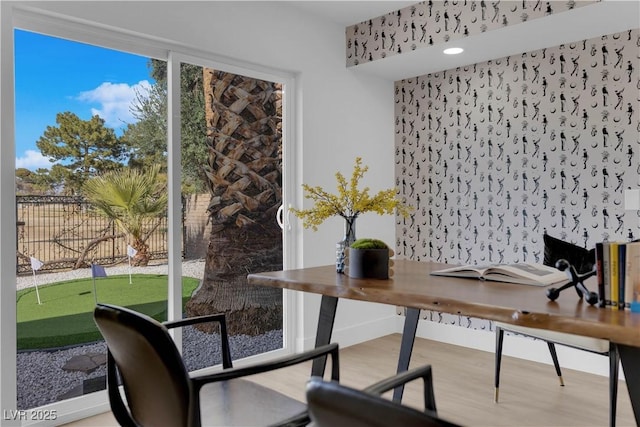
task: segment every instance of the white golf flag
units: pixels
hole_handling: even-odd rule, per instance
[[[30,259],[32,270],[34,285],[36,292],[37,300],[39,305],[41,304],[41,300],[40,298],[39,291],[36,279],[36,271],[40,269],[44,264],[43,262],[38,259],[34,257],[30,257]]]
[[[137,254],[137,250],[132,247],[131,245],[127,245],[127,253],[129,261],[129,284],[132,284],[132,280],[131,263],[131,259]]]
[[[127,245],[127,254],[129,257],[133,257],[137,254],[137,250],[132,247],[133,246]]]
[[[30,257],[30,259],[32,270],[36,271],[40,269],[44,264],[43,262],[38,259],[34,257]]]

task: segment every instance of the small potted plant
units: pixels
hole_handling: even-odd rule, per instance
[[[389,266],[390,250],[387,244],[381,240],[368,238],[364,238],[357,240],[350,245],[348,252],[348,266],[347,273],[350,277],[357,278],[389,279]]]
[[[337,215],[345,218],[344,238],[336,244],[336,271],[342,274],[346,266],[345,255],[346,250],[356,239],[356,220],[359,215],[368,212],[374,212],[380,215],[389,214],[396,212],[406,218],[410,215],[412,208],[405,205],[403,201],[397,198],[395,188],[390,188],[371,195],[369,187],[359,188],[359,182],[368,170],[368,166],[363,166],[361,158],[357,156],[351,178],[349,181],[339,172],[335,174],[338,183],[337,194],[329,193],[319,186],[314,187],[304,184],[302,186],[306,197],[314,201],[314,206],[309,209],[299,209],[291,208],[292,213],[303,220],[303,226],[317,231],[318,226],[328,218]]]

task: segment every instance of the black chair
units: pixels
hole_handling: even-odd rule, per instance
[[[494,401],[498,403],[499,393],[500,372],[504,334],[506,331],[543,340],[546,342],[561,386],[564,386],[561,370],[556,351],[555,344],[559,344],[586,351],[607,356],[609,360],[609,427],[615,427],[616,422],[617,394],[620,358],[615,345],[607,340],[580,336],[572,334],[515,325],[499,322],[495,322],[496,332],[494,392]],[[583,275],[592,271],[596,263],[595,249],[588,250],[563,240],[550,236],[545,232],[543,236],[544,246],[544,264],[548,266],[558,266],[557,262],[563,262],[567,265],[564,269],[572,280],[576,281],[578,273]],[[579,299],[587,296],[579,294]]]
[[[500,373],[504,332],[507,331],[539,339],[546,341],[560,385],[564,386],[563,380],[555,346],[556,343],[570,347],[602,355],[608,356],[609,360],[609,427],[616,427],[617,394],[620,360],[616,345],[606,340],[581,336],[560,332],[532,328],[495,322],[496,332],[495,362],[494,393],[494,402],[498,402],[499,394]]]
[[[310,351],[247,367],[233,368],[232,364],[224,315],[211,315],[161,323],[147,316],[125,308],[103,304],[97,304],[94,314],[95,321],[108,346],[107,373],[108,392],[111,408],[116,419],[122,426],[164,426],[181,427],[255,425],[298,426],[310,423],[306,405],[275,391],[241,378],[247,376],[282,368],[331,354],[331,380],[339,381],[338,344],[330,344]],[[167,329],[205,322],[217,322],[220,326],[222,345],[222,371],[210,374],[189,376],[181,357]],[[118,385],[118,372],[121,379],[124,391],[124,401]]]
[[[358,390],[314,377],[309,382],[307,388],[307,399],[309,411],[314,426],[323,427],[347,426],[352,427],[387,427],[391,426],[414,427],[452,427],[457,425],[437,417],[432,381],[431,367],[427,365],[404,372],[379,382],[362,390]],[[424,387],[424,412],[389,400],[381,396],[385,392],[416,379],[422,379]]]

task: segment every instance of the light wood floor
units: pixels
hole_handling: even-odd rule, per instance
[[[422,339],[416,339],[411,366],[431,364],[433,368],[436,399],[439,415],[451,421],[469,426],[608,426],[608,378],[563,368],[564,387],[560,386],[552,366],[503,356],[499,405],[493,402],[493,353],[484,352]],[[394,374],[400,345],[400,335],[395,334],[346,348],[340,352],[341,382],[347,385],[360,388]],[[304,385],[309,376],[310,364],[289,369],[285,374],[281,371],[258,375],[254,380],[298,399],[304,399]],[[625,382],[620,381],[619,388],[617,426],[635,426]],[[72,423],[67,426],[95,426],[110,427],[118,425],[109,413]],[[404,404],[420,406],[420,388],[416,383],[405,390]]]

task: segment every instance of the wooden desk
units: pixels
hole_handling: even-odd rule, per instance
[[[640,314],[593,307],[578,299],[575,292],[567,290],[553,303],[544,294],[545,287],[530,286],[477,280],[430,276],[432,271],[448,267],[444,264],[401,260],[395,260],[393,277],[389,280],[355,279],[336,273],[334,265],[293,270],[250,274],[248,280],[250,284],[274,287],[321,294],[322,298],[316,346],[330,341],[338,298],[343,298],[408,307],[405,323],[398,367],[398,371],[407,370],[421,309],[464,315],[518,325],[564,332],[609,340],[618,346],[636,420],[640,425]],[[314,364],[312,373],[321,375],[325,365]],[[393,399],[400,400],[402,390],[396,392]]]

